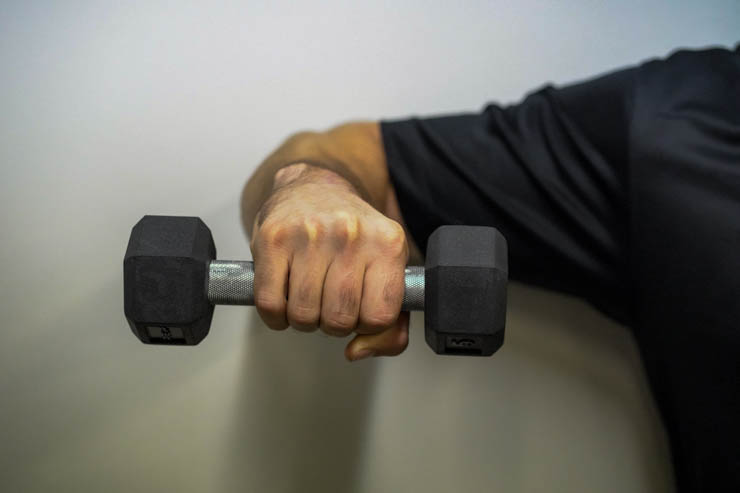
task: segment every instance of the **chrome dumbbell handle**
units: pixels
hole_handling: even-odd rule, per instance
[[[209,265],[209,272],[207,282],[207,296],[210,303],[214,305],[254,305],[254,266],[252,261],[212,260]],[[402,311],[424,311],[424,293],[425,279],[424,266],[410,266],[405,269],[405,290],[402,305]]]

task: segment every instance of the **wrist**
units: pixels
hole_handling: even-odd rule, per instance
[[[273,190],[283,187],[293,182],[302,176],[308,170],[308,164],[300,162],[288,165],[281,168],[275,172],[273,180]]]
[[[334,171],[335,166],[328,166],[322,163],[300,161],[283,167],[276,171],[273,180],[273,193],[282,188],[290,186],[295,186],[303,184],[333,185],[350,192],[367,201],[368,197],[363,192],[363,188],[355,176],[343,169],[342,172]]]

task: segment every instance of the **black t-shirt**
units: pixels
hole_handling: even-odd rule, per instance
[[[441,224],[491,225],[501,230],[509,244],[510,278],[582,297],[611,317],[631,327],[638,342],[653,391],[669,434],[678,486],[681,491],[740,491],[740,46],[735,50],[680,51],[664,60],[656,60],[563,88],[544,87],[513,106],[488,105],[481,113],[387,122],[381,126],[388,166],[406,224],[422,250],[430,233]]]

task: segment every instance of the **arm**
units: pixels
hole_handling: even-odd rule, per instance
[[[509,248],[509,278],[585,298],[607,314],[624,323],[630,321],[630,283],[627,263],[629,194],[628,179],[629,139],[635,69],[618,71],[577,84],[556,88],[548,86],[529,94],[523,101],[509,106],[489,105],[481,112],[429,118],[382,122],[381,130],[388,169],[409,232],[422,249],[430,234],[441,224],[457,224],[495,226],[506,237]]]
[[[325,321],[347,333],[354,322],[358,333],[379,333],[383,327],[402,335],[403,329],[388,322],[399,307],[386,300],[399,296],[401,258],[394,260],[385,232],[400,227],[402,210],[411,237],[422,247],[433,230],[443,224],[491,225],[502,231],[509,245],[509,278],[584,297],[616,319],[628,323],[630,314],[626,249],[625,165],[634,70],[625,70],[561,89],[544,88],[512,107],[488,106],[482,113],[371,124],[351,124],[320,134],[299,134],[270,156],[245,189],[245,226],[253,229],[251,244],[257,270],[264,272],[260,286],[275,281],[257,308],[270,327],[292,326],[308,330]],[[313,276],[326,276],[329,295],[321,299],[321,286],[305,289],[315,298],[307,305],[336,304],[349,292],[353,304],[363,300],[359,318],[346,317],[343,324],[314,308],[310,310],[298,300],[301,282],[310,276],[299,271],[304,262],[327,261],[326,253],[308,254],[316,227],[326,229],[339,245],[349,235],[346,224],[337,230],[331,219],[337,211],[348,213],[363,235],[357,242],[364,251],[327,254],[354,259],[357,274],[345,271],[347,280],[361,276],[359,269],[365,264],[368,283],[343,290],[336,287],[336,274],[326,273],[321,262]],[[321,168],[302,165],[275,172],[288,163],[315,160]],[[378,354],[397,354],[402,348],[399,334],[395,348]],[[369,268],[368,259],[387,261],[383,267]],[[285,281],[290,270],[290,294]]]

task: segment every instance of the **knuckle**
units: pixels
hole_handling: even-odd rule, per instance
[[[354,242],[357,238],[359,234],[359,222],[357,217],[345,211],[336,211],[332,220],[332,233],[335,240],[339,246],[346,246]]]
[[[318,243],[322,241],[325,235],[325,229],[319,220],[312,218],[303,218],[300,224],[300,228],[302,236],[306,241],[310,245]]]
[[[279,221],[268,219],[260,226],[254,246],[265,248],[281,248],[288,244],[294,235],[295,228],[290,222]]]
[[[384,302],[390,305],[395,305],[403,297],[404,283],[404,276],[402,272],[399,271],[393,272],[388,275],[383,286],[382,297]]]
[[[266,320],[263,319],[263,321],[268,328],[272,330],[279,331],[281,331],[287,328],[287,324],[284,322],[270,319]]]
[[[258,233],[260,237],[263,241],[266,241],[273,237],[283,226],[283,223],[272,218],[268,217],[264,221],[258,228]]]
[[[359,292],[355,287],[355,283],[353,277],[348,277],[344,281],[337,294],[337,305],[338,307],[336,311],[339,313],[354,314],[359,306]]]
[[[314,279],[310,276],[306,276],[302,281],[299,281],[298,289],[295,295],[296,307],[306,307],[313,308],[314,300],[320,299],[321,290],[317,287]]]
[[[397,315],[392,312],[388,311],[376,311],[371,314],[363,318],[363,323],[367,326],[374,329],[387,329],[395,322]]]
[[[346,335],[353,331],[357,322],[356,316],[350,314],[334,312],[332,313],[323,321],[327,329],[333,332],[342,333],[340,334]]]
[[[360,292],[357,287],[356,277],[349,271],[338,285],[332,287],[332,289],[327,293],[323,303],[323,309],[322,322],[331,330],[344,333],[349,333],[356,327],[360,302]]]
[[[265,293],[255,293],[255,305],[259,311],[271,315],[279,315],[283,313],[285,309],[285,300],[275,296]]]
[[[314,306],[296,305],[290,307],[288,311],[288,318],[293,326],[306,327],[315,327],[319,317],[319,312]]]
[[[389,221],[382,234],[382,246],[386,255],[396,258],[407,256],[407,244],[404,230],[400,224],[394,221]]]

